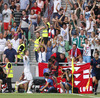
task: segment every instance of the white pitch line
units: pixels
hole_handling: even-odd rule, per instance
[[[87,97],[86,95],[78,94],[72,94],[75,95]],[[93,98],[100,98],[100,97],[96,97],[96,95],[94,96],[88,96],[88,97]]]

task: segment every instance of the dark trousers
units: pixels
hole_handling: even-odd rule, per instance
[[[9,93],[13,92],[12,91],[12,89],[11,78],[7,78],[7,84]]]
[[[38,53],[39,52],[35,51],[35,56],[37,63],[38,61],[38,56],[39,58],[38,54]]]
[[[28,42],[28,30],[29,32],[28,28],[22,28],[23,32],[25,32],[25,36]]]

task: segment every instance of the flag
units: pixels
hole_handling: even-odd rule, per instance
[[[85,88],[86,89],[89,87],[90,83],[90,78],[89,78]]]
[[[73,58],[72,59],[72,75],[74,73],[75,69],[74,70]]]

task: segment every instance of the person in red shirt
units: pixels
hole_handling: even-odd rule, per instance
[[[59,52],[52,54],[51,57],[54,56],[57,62],[67,62],[67,58],[66,58],[64,53],[60,53]]]
[[[39,23],[41,18],[41,14],[40,16],[41,12],[41,9],[37,6],[37,2],[35,2],[33,7],[30,9],[35,11],[35,14],[39,15],[38,16],[38,18],[37,21],[38,19],[37,23]]]
[[[81,53],[79,49],[78,49],[76,44],[73,44],[71,51],[70,49],[69,57],[67,58],[72,59],[70,58],[74,57],[77,59],[75,60],[79,60],[80,56],[81,58]]]

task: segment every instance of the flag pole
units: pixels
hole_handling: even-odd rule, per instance
[[[73,93],[74,81],[74,75],[73,77],[74,70],[75,72],[73,61],[73,57],[72,59],[72,93]]]
[[[74,87],[73,83],[74,85],[73,80],[73,72],[72,75],[72,95],[73,93],[73,85]]]

